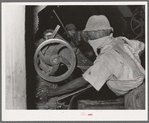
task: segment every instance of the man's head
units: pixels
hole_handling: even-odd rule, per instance
[[[71,35],[71,37],[75,37],[74,36],[76,32],[76,28],[74,24],[67,24],[65,27],[67,30],[69,34],[68,36]]]
[[[94,15],[90,17],[87,22],[86,26],[84,30],[87,34],[89,39],[92,40],[93,40],[104,37],[110,35],[113,30],[113,29],[110,25],[109,21],[108,20],[104,15]]]

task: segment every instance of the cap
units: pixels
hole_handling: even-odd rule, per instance
[[[102,15],[94,15],[90,17],[87,22],[85,29],[82,31],[93,31],[102,30],[111,29],[113,32],[113,28],[111,27],[109,22],[106,16]]]
[[[68,30],[66,31],[71,31],[72,29],[76,30],[76,28],[74,24],[68,24],[64,27]]]

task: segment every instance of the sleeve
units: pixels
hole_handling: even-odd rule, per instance
[[[98,56],[94,63],[94,65],[89,68],[83,75],[83,78],[87,81],[88,81],[98,92],[101,88],[106,82],[111,75],[111,73],[107,66],[106,65],[106,59],[103,58],[105,57],[100,57],[99,59]]]
[[[145,44],[143,42],[136,40],[131,40],[133,47],[134,45],[135,52],[134,53],[137,58],[138,56],[138,60],[140,55],[141,57],[141,55],[144,51],[145,47]]]
[[[142,42],[137,40],[130,40],[124,37],[121,38],[126,41],[133,49],[133,53],[139,54],[140,52],[144,50],[145,46],[146,45]]]

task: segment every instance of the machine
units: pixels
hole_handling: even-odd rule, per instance
[[[40,109],[45,109],[43,108],[50,109],[57,109],[61,108],[66,109],[70,109],[71,107],[71,103],[75,95],[80,93],[86,90],[92,86],[88,87],[69,94],[63,95],[59,97],[55,97],[49,100],[47,99],[48,90],[48,87],[54,89],[65,84],[74,78],[75,74],[74,71],[79,72],[80,72],[80,75],[86,71],[93,63],[93,62],[86,57],[78,48],[73,42],[69,43],[62,36],[58,34],[58,31],[60,27],[58,24],[54,31],[49,29],[47,33],[45,33],[44,38],[40,39],[37,43],[37,47],[34,56],[34,66],[39,78],[37,84],[38,82],[37,86],[38,92],[35,93],[40,93],[40,95],[42,95],[37,97],[38,102],[37,107]],[[66,106],[65,103],[60,101],[69,97],[71,97],[68,104]],[[49,101],[46,101],[44,100],[48,100]]]
[[[64,95],[50,99],[47,99],[48,89],[49,87],[53,89],[55,89],[63,85],[76,78],[81,76],[93,63],[91,59],[87,58],[75,44],[75,42],[71,41],[70,42],[64,39],[58,32],[60,28],[60,27],[58,24],[55,30],[51,30],[50,28],[38,42],[36,42],[36,48],[34,56],[34,66],[37,73],[37,89],[41,91],[35,93],[41,93],[39,94],[41,95],[37,97],[37,108],[40,109],[71,109],[72,107],[72,103],[74,99],[76,96],[90,88],[90,87],[85,88],[69,94]],[[125,26],[124,27],[126,31],[126,37],[130,38],[144,41],[145,31],[144,32],[145,24],[145,17],[144,6],[139,6],[129,17],[127,14],[129,21],[130,19],[130,25],[128,24],[124,24]],[[64,27],[55,11],[53,9],[53,13],[54,13],[61,24],[65,31],[67,31]],[[124,21],[126,21],[125,18],[125,11],[123,11],[119,8],[122,12]],[[135,34],[136,36],[128,37],[131,35],[129,34],[133,35]],[[130,33],[130,30],[134,33]],[[129,28],[126,26],[130,26]],[[127,7],[126,8],[129,10]],[[44,101],[47,100],[49,101]]]

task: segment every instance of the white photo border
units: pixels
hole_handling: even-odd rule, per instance
[[[25,5],[41,5],[39,6],[46,5],[95,5],[145,5],[145,32],[145,50],[145,54],[146,62],[145,60],[146,72],[146,80],[145,85],[146,89],[146,97],[145,95],[146,101],[146,109],[144,110],[6,110],[5,107],[5,79],[3,76],[5,76],[5,72],[3,72],[3,70],[5,71],[3,67],[5,63],[3,60],[5,57],[3,53],[2,56],[2,93],[2,121],[147,121],[148,119],[148,101],[147,103],[148,97],[148,76],[147,78],[148,72],[148,61],[147,63],[148,55],[148,29],[147,30],[148,24],[148,6],[147,2],[141,1],[135,1],[130,2],[126,1],[127,2],[14,2],[16,3],[10,2],[6,2],[1,4],[2,6],[5,5],[9,4],[18,6]],[[5,42],[2,41],[2,48],[2,52],[5,52],[5,49],[3,47],[5,47]],[[2,28],[2,36],[3,34],[4,28]],[[2,14],[2,19],[5,15]],[[93,114],[89,116],[88,114]],[[2,39],[3,41],[3,36]]]

